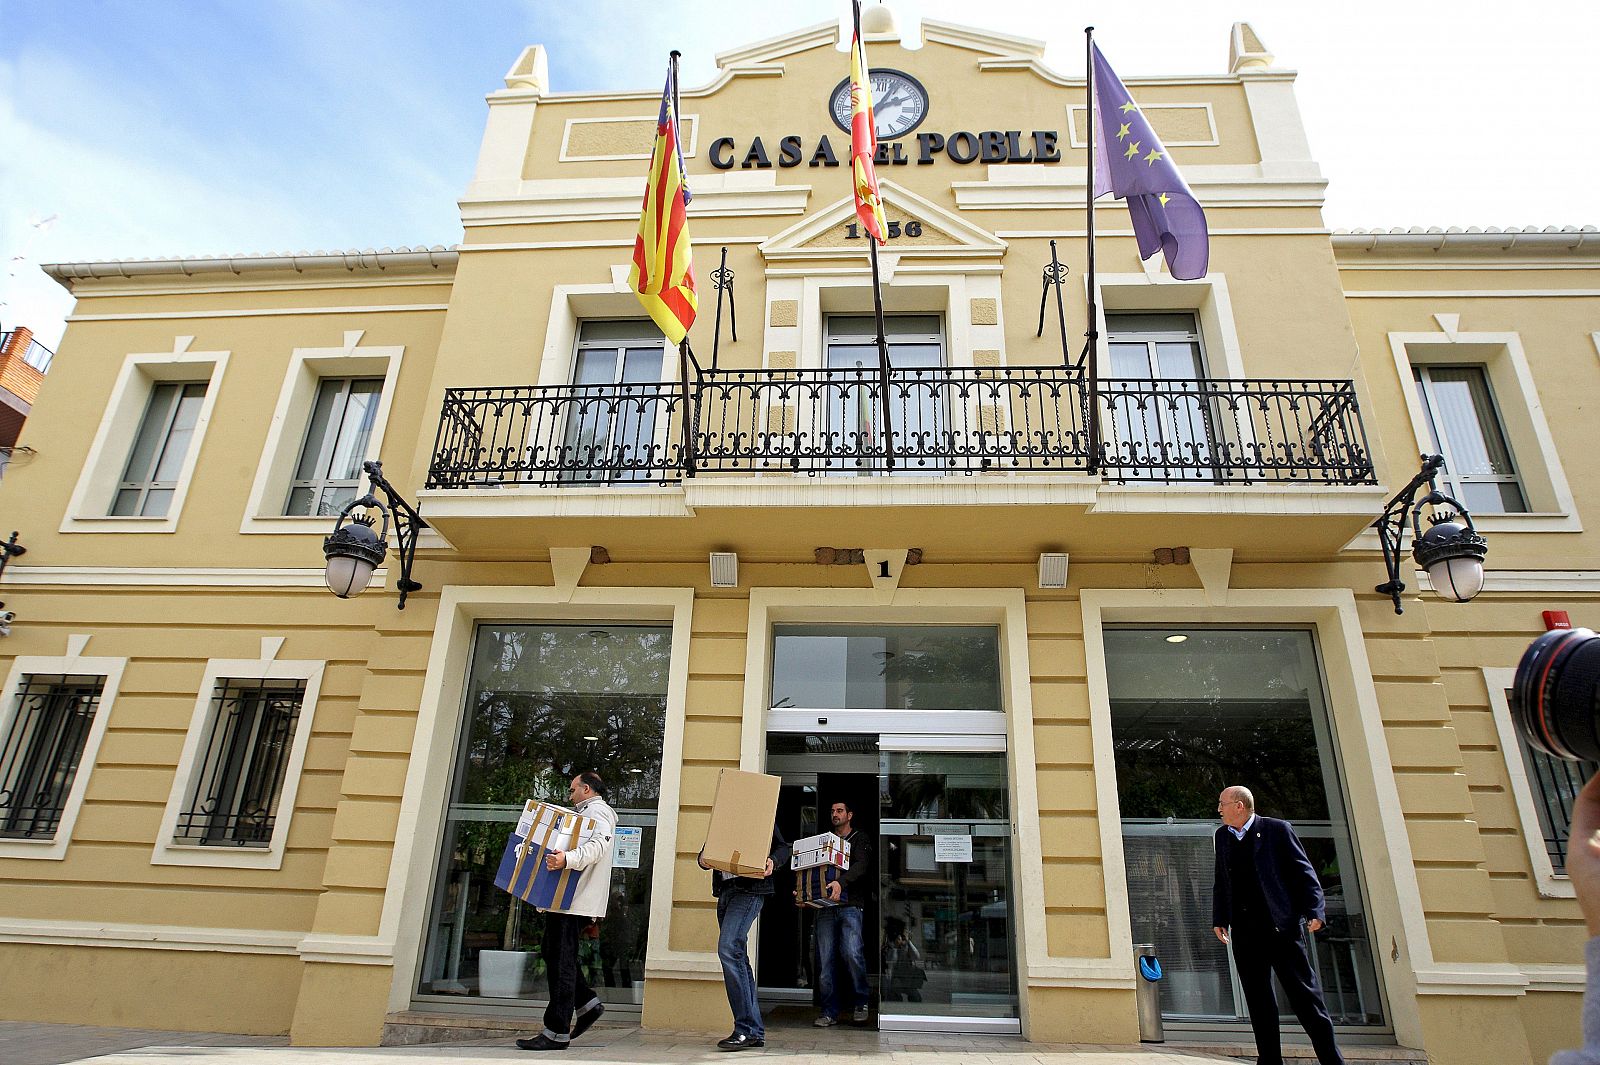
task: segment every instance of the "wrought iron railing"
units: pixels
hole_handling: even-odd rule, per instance
[[[24,362],[42,373],[47,373],[54,356],[54,352],[37,341],[30,339],[26,348],[21,354]],[[0,351],[4,351],[11,340],[15,331],[11,330],[0,331]]]
[[[1372,462],[1352,381],[1118,380],[1100,381],[1094,395],[1101,441],[1092,455],[1088,431],[1089,394],[1081,375],[1063,366],[894,368],[885,381],[876,367],[821,370],[704,370],[694,366],[687,391],[678,383],[658,383],[448,390],[427,484],[431,488],[673,481],[703,473],[801,473],[811,475],[976,475],[1010,473],[1097,473],[1114,482],[1375,484]],[[682,418],[687,397],[690,420],[687,433]]]
[[[677,383],[653,383],[458,389],[447,390],[427,482],[429,488],[497,487],[504,485],[601,484],[619,482],[661,483],[678,479],[684,471],[681,418],[683,391]]]

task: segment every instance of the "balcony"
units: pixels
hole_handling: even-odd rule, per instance
[[[1108,484],[1375,486],[1374,467],[1351,380],[1112,380],[1099,382],[1092,394],[1081,376],[1062,366],[892,369],[886,388],[877,368],[838,370],[714,370],[695,373],[687,390],[675,382],[447,390],[425,488],[443,490],[476,488],[661,485],[732,475],[780,475],[813,477],[920,477],[1096,476]]]

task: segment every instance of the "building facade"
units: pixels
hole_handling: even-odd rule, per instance
[[[1044,67],[1040,43],[924,20],[918,42],[869,23],[882,120],[899,123],[878,167],[893,237],[881,255],[892,373],[879,376],[865,246],[854,220],[837,92],[848,66],[832,23],[721,54],[714,82],[682,94],[701,314],[684,355],[663,343],[626,283],[657,93],[550,93],[543,48],[527,48],[494,93],[456,248],[52,265],[79,304],[21,441],[35,452],[0,484],[0,505],[30,552],[2,577],[17,620],[0,656],[0,991],[7,1018],[291,1034],[296,1043],[374,1044],[440,1017],[538,1017],[538,919],[491,883],[517,808],[587,767],[607,777],[622,826],[610,909],[583,955],[607,1002],[647,1027],[728,1029],[708,878],[695,864],[719,770],[737,767],[781,775],[780,822],[804,833],[842,797],[880,841],[868,938],[878,1025],[1076,1042],[1136,1042],[1134,943],[1159,948],[1169,1038],[1247,1032],[1234,973],[1209,929],[1212,805],[1223,784],[1252,785],[1263,811],[1295,821],[1330,896],[1316,958],[1343,1039],[1414,1047],[1458,1063],[1538,1060],[1577,1037],[1584,925],[1561,867],[1565,804],[1588,772],[1535,756],[1512,731],[1504,688],[1546,610],[1600,627],[1600,547],[1582,524],[1600,481],[1578,461],[1600,389],[1600,242],[1593,230],[1331,233],[1292,84],[1247,25],[1234,26],[1230,72],[1128,82],[1208,212],[1210,275],[1186,283],[1139,259],[1120,203],[1099,209],[1097,388],[1075,366],[1085,328],[1084,83]],[[1432,452],[1491,544],[1487,588],[1469,605],[1437,601],[1406,561],[1403,615],[1375,588],[1385,577],[1372,521]],[[319,549],[370,460],[423,514],[412,592],[397,610],[395,553],[358,599],[328,594]],[[810,1004],[809,914],[772,904],[758,932],[761,993],[776,1009]]]

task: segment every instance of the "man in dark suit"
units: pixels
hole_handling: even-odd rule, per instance
[[[1230,786],[1221,792],[1217,809],[1223,823],[1216,833],[1213,932],[1222,943],[1231,945],[1257,1044],[1258,1065],[1282,1065],[1279,1016],[1271,978],[1275,971],[1297,1018],[1310,1037],[1321,1065],[1343,1065],[1322,994],[1310,962],[1300,922],[1311,935],[1323,928],[1326,916],[1322,888],[1300,842],[1288,822],[1255,814],[1253,794],[1243,786]]]

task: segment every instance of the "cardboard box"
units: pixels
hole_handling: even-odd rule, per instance
[[[762,876],[770,852],[781,778],[772,775],[724,769],[719,774],[706,841],[702,854],[705,864],[713,869],[742,876]]]
[[[797,871],[795,875],[796,901],[798,905],[811,908],[828,908],[843,904],[848,898],[848,889],[841,884],[839,901],[834,901],[828,898],[825,886],[839,880],[840,870],[832,865],[815,867]]]
[[[509,840],[494,880],[495,885],[541,910],[564,912],[570,907],[586,870],[564,869],[552,872],[545,867],[545,857],[551,850],[568,851],[585,844],[599,829],[598,821],[552,803],[529,800]]]
[[[799,870],[828,865],[844,870],[849,869],[850,844],[832,832],[802,838],[794,843],[790,869]]]

